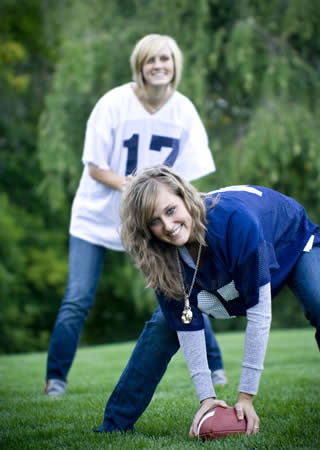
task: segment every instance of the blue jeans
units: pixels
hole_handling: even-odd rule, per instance
[[[69,250],[69,272],[67,289],[58,314],[52,335],[48,353],[47,366],[47,379],[59,379],[66,381],[67,375],[73,361],[78,345],[81,332],[89,311],[93,305],[98,283],[101,274],[106,248],[92,244],[84,240],[71,236]],[[148,345],[143,346],[146,359],[153,360],[153,344],[157,347],[160,353],[168,351],[174,354],[179,347],[174,333],[167,326],[162,314],[158,309],[151,321],[156,326],[148,328],[151,332],[147,335]],[[222,356],[208,319],[205,321],[208,360],[211,371],[223,368]],[[155,371],[157,369],[157,358],[153,363]],[[159,330],[153,334],[153,329]],[[164,348],[168,345],[170,349]],[[161,362],[159,366],[161,371]]]
[[[171,358],[178,348],[178,341],[175,331],[167,330],[165,320],[158,308],[151,320],[147,322],[128,363],[106,405],[103,424],[96,431],[101,432],[124,431],[133,429],[135,423],[147,407],[160,380],[164,373]],[[288,281],[289,285],[303,304],[306,316],[316,329],[316,338],[319,348],[320,334],[320,248],[316,247],[309,253],[304,253],[298,261]],[[166,328],[166,333],[160,329]]]
[[[313,247],[311,251],[303,253],[292,272],[288,281],[288,285],[299,299],[303,307],[306,318],[307,318],[312,326],[316,328],[316,332],[315,337],[320,351],[320,247]]]
[[[69,269],[68,282],[64,298],[60,307],[51,338],[48,354],[47,363],[47,374],[46,379],[59,379],[66,381],[67,375],[73,361],[78,345],[83,326],[89,311],[93,305],[97,287],[103,265],[104,257],[106,251],[104,247],[92,244],[83,240],[70,235],[69,250]]]

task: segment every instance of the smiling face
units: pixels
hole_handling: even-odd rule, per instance
[[[145,83],[151,86],[166,86],[170,84],[173,79],[174,75],[174,63],[172,55],[169,49],[165,47],[153,56],[148,58],[144,63],[142,68],[142,72]]]
[[[182,246],[191,242],[192,226],[192,218],[186,207],[185,203],[181,197],[173,193],[164,184],[159,184],[157,199],[156,200],[154,212],[149,223],[149,229],[156,238],[164,242],[177,246]]]

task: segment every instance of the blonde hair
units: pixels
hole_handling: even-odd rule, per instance
[[[138,41],[131,55],[130,60],[131,68],[134,80],[137,84],[139,88],[144,88],[144,80],[142,70],[144,64],[146,60],[154,56],[162,49],[166,47],[170,50],[174,64],[174,75],[171,84],[172,88],[176,90],[180,81],[182,72],[183,58],[182,53],[175,40],[171,36],[156,34],[149,34]]]
[[[133,258],[136,266],[144,273],[147,282],[147,286],[160,291],[168,298],[173,298],[178,300],[184,298],[177,263],[175,246],[161,241],[155,237],[150,230],[149,225],[155,211],[159,188],[159,185],[165,185],[172,193],[181,197],[192,218],[192,234],[197,242],[205,246],[206,216],[206,209],[201,195],[192,185],[166,166],[158,166],[151,168],[145,169],[129,182],[122,197],[120,207],[120,215],[122,227],[121,237],[125,248]]]

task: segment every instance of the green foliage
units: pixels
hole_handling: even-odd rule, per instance
[[[40,119],[39,128],[39,156],[42,169],[46,175],[39,187],[40,194],[48,196],[52,209],[66,214],[78,183],[82,167],[81,160],[86,123],[88,116],[99,97],[118,84],[127,81],[130,74],[128,64],[129,54],[122,45],[122,41],[126,37],[126,33],[121,34],[124,24],[124,19],[121,15],[116,2],[103,3],[96,0],[92,2],[76,2],[71,11],[67,9],[65,13],[68,18],[68,28],[61,27],[61,45],[59,51],[59,56],[51,89],[46,98],[46,103]],[[107,30],[113,29],[120,36],[116,41],[113,34]],[[124,69],[123,62],[125,58],[126,65]]]
[[[29,82],[29,76],[26,74],[17,74],[15,70],[14,70],[17,64],[22,61],[25,60],[26,56],[24,47],[16,42],[8,41],[6,42],[0,43],[0,81],[10,89],[16,92],[23,92],[27,89]]]
[[[0,227],[0,283],[1,291],[0,336],[0,352],[15,352],[46,348],[50,331],[65,284],[67,266],[66,264],[65,233],[50,226],[54,222],[55,226],[61,225],[61,218],[52,216],[47,204],[47,199],[35,196],[35,188],[42,176],[36,156],[36,131],[39,113],[42,106],[42,97],[47,85],[47,71],[52,61],[52,55],[46,46],[44,37],[46,32],[43,26],[41,6],[39,0],[31,0],[27,3],[10,0],[5,0],[1,3],[2,33],[2,41],[0,45],[0,93],[1,97],[0,128],[1,135],[0,144],[0,206],[1,210]]]
[[[290,449],[294,448],[315,449],[320,447],[319,425],[320,413],[318,402],[319,396],[319,370],[318,353],[311,328],[303,330],[272,331],[259,390],[253,404],[261,421],[260,432],[254,436],[241,435],[204,443],[196,439],[188,439],[188,432],[193,417],[199,406],[187,368],[181,352],[174,357],[158,387],[151,403],[136,424],[136,432],[104,434],[92,433],[93,429],[101,425],[105,405],[134,347],[134,343],[118,344],[87,349],[80,349],[70,375],[67,396],[54,400],[42,394],[46,353],[39,353],[4,356],[0,357],[0,447],[7,449],[55,449],[59,448],[104,449],[213,449]],[[231,405],[235,403],[240,372],[244,337],[241,332],[219,334],[218,339],[222,349],[229,382],[229,386],[216,388],[217,396]]]
[[[275,169],[287,178],[286,192],[293,195],[299,190],[293,187],[297,184],[308,186],[304,198],[314,199],[314,189],[318,190],[318,181],[311,186],[309,170],[305,170],[305,162],[317,172],[318,164],[316,153],[319,136],[315,124],[319,116],[319,110],[316,100],[319,94],[320,84],[318,68],[319,64],[318,41],[315,37],[317,32],[318,23],[313,17],[320,17],[320,8],[313,3],[307,1],[308,7],[302,11],[300,2],[288,3],[276,0],[271,2],[241,2],[241,6],[233,11],[223,25],[214,30],[211,52],[209,58],[211,77],[209,81],[211,90],[207,104],[207,117],[212,144],[219,166],[213,182],[217,184],[252,183],[264,184],[276,188],[280,185],[274,181],[274,170],[279,158],[283,158],[282,166]],[[302,154],[307,146],[305,160],[295,161],[295,174],[291,171],[289,162],[299,147]],[[255,165],[257,161],[266,168],[262,177]],[[298,20],[302,13],[305,19],[304,23]],[[243,170],[239,169],[239,163]]]
[[[270,99],[267,103],[257,108],[253,117],[247,134],[239,147],[238,167],[243,181],[249,173],[250,183],[268,185],[284,193],[292,196],[301,202],[309,212],[311,216],[316,222],[320,216],[320,162],[317,156],[319,133],[318,121],[307,108],[300,104],[282,103],[278,100]]]
[[[56,232],[45,233],[41,222],[21,208],[10,204],[6,196],[1,194],[0,199],[1,214],[0,219],[0,283],[2,295],[0,319],[1,352],[14,352],[46,348],[50,326],[55,316],[57,307],[57,297],[62,295],[66,279],[67,268],[66,259],[61,250],[60,240],[65,237]],[[43,292],[47,294],[47,302],[42,302]],[[58,244],[54,247],[49,246],[53,241]]]
[[[104,273],[99,284],[95,305],[91,312],[85,327],[82,339],[82,343],[91,344],[98,344],[114,342],[137,338],[140,331],[143,327],[145,320],[149,318],[155,309],[157,305],[154,293],[151,289],[145,289],[145,284],[143,276],[134,267],[128,256],[124,253],[120,252],[113,253],[109,251],[106,255],[104,269]]]

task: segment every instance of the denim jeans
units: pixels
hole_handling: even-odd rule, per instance
[[[47,364],[47,379],[59,379],[66,381],[67,375],[73,361],[78,346],[79,340],[84,323],[93,304],[98,283],[103,265],[106,248],[93,244],[70,235],[69,250],[69,269],[68,282],[64,298],[61,304],[52,334],[48,353]]]
[[[306,318],[307,318],[312,326],[316,328],[316,332],[315,337],[320,351],[320,247],[313,247],[310,252],[304,252],[298,261],[288,281],[288,285],[299,299],[302,304]]]
[[[73,361],[78,345],[81,332],[89,311],[93,305],[96,291],[102,268],[106,249],[100,246],[92,244],[84,240],[71,236],[69,250],[69,274],[66,292],[58,314],[52,335],[48,353],[47,366],[47,379],[59,379],[66,381],[68,372]],[[158,361],[153,352],[153,345],[157,348],[160,354],[168,352],[172,355],[177,351],[179,347],[175,332],[170,331],[159,309],[158,309],[141,337],[145,359],[153,361],[154,370],[157,371]],[[211,371],[223,368],[222,357],[208,318],[205,323],[208,360]],[[131,374],[130,382],[134,383],[134,375]],[[160,361],[159,366],[160,373],[163,367]]]
[[[148,405],[162,376],[165,372],[171,358],[178,348],[178,340],[175,332],[166,328],[165,320],[159,309],[154,314],[151,320],[147,322],[128,363],[106,405],[103,424],[95,431],[102,432],[123,431],[132,430],[135,423]],[[319,347],[320,328],[320,247],[315,247],[308,253],[304,253],[298,261],[292,273],[288,283],[303,304],[306,316],[316,329],[316,339]],[[162,332],[165,327],[166,332]]]

